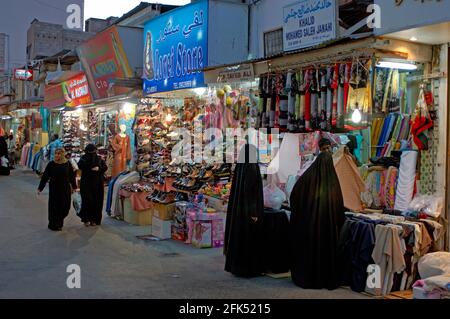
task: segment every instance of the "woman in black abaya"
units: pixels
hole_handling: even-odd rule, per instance
[[[326,150],[320,153],[318,157],[308,170],[298,180],[291,194],[290,201],[292,211],[290,224],[291,232],[291,276],[295,284],[306,289],[335,289],[340,286],[337,248],[340,231],[345,219],[345,212],[340,184],[335,170],[331,153]]]
[[[47,165],[38,188],[38,194],[40,194],[44,189],[48,181],[49,183],[48,221],[49,220],[48,228],[53,231],[61,231],[64,223],[64,219],[68,216],[71,204],[71,194],[77,187],[75,173],[72,166],[65,157],[65,153],[64,149],[56,149],[54,160]]]
[[[97,154],[97,150],[94,144],[89,144],[85,149],[85,155],[82,156],[78,164],[78,166],[82,173],[80,184],[81,204],[81,209],[79,215],[85,226],[94,226],[101,225],[104,197],[104,174],[107,170],[106,164]]]
[[[231,194],[228,206],[225,235],[224,253],[226,257],[225,271],[241,277],[252,277],[261,275],[263,271],[262,254],[263,220],[264,206],[262,180],[259,167],[256,160],[256,148],[250,145],[246,145],[241,151],[241,155],[235,169],[232,183]]]

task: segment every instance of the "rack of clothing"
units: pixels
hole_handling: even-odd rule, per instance
[[[396,211],[390,211],[389,214],[376,213],[372,214],[346,213],[346,219],[340,236],[339,249],[342,259],[342,281],[344,285],[350,286],[352,290],[359,292],[365,291],[377,295],[386,295],[393,291],[397,291],[410,289],[418,276],[417,264],[421,257],[430,252],[438,249],[439,236],[443,226],[431,219],[415,219],[402,216]],[[381,286],[373,288],[366,287],[368,265],[378,265],[380,270]]]
[[[131,172],[127,171],[124,171],[110,181],[108,188],[108,191],[106,205],[106,211],[109,216],[116,217],[123,217],[123,208],[120,201],[119,191],[120,191],[122,185],[128,183],[134,183],[139,181],[140,177],[139,173],[135,171]]]

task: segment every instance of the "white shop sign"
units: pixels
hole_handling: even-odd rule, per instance
[[[374,33],[377,35],[381,35],[404,30],[450,21],[450,1],[446,0],[374,0],[374,3],[379,6],[381,14],[381,28],[374,29]]]
[[[336,38],[336,1],[332,0],[305,0],[289,5],[283,8],[283,39],[284,51],[289,51],[314,46],[332,40]]]

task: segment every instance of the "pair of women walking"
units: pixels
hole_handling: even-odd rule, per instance
[[[38,190],[39,195],[49,182],[48,224],[48,228],[53,231],[61,231],[64,225],[64,220],[68,215],[70,210],[72,193],[78,190],[76,179],[76,173],[72,165],[67,159],[63,148],[59,148],[55,152],[54,160],[48,164],[42,177]],[[96,148],[92,143],[85,148],[85,153],[80,160],[78,166],[82,173],[80,184],[80,192],[82,200],[81,210],[79,216],[85,226],[96,226],[101,225],[104,196],[104,174],[107,170],[106,163],[98,156]]]

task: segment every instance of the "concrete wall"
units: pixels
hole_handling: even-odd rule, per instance
[[[249,34],[248,33],[249,26],[248,17],[248,5],[239,3],[220,1],[210,1],[209,6],[208,41],[208,66],[212,66],[242,62],[248,59],[249,52],[248,41]]]
[[[123,45],[124,50],[128,60],[130,67],[137,77],[141,77],[143,68],[143,60],[144,44],[142,40],[143,38],[143,30],[138,28],[118,27],[118,31]]]
[[[7,35],[3,33],[0,33],[0,77],[7,69]],[[0,80],[1,82],[1,78]]]
[[[283,8],[286,6],[296,2],[295,0],[262,0],[251,6],[251,41],[250,52],[253,58],[259,58],[264,57],[264,33],[266,32],[275,30],[283,27]]]
[[[62,25],[59,25],[45,22],[35,21],[31,25],[27,33],[27,58],[31,60],[42,57],[52,56],[64,50],[74,50],[79,45],[92,36],[93,34],[80,31],[64,29]]]
[[[440,22],[445,22],[450,20],[450,1],[418,1],[404,0],[400,5],[396,5],[394,1],[378,0],[374,0],[375,4],[379,5],[381,10],[381,28],[374,30],[375,34],[381,35],[426,25],[436,24]]]
[[[73,4],[78,4],[81,8],[82,15],[84,11],[84,0],[47,0],[43,1],[27,0],[17,0],[13,1],[2,1],[0,12],[0,31],[10,35],[11,49],[11,63],[15,66],[25,65],[26,59],[27,31],[32,21],[36,18],[41,21],[45,21],[62,25],[66,25],[66,21],[69,15],[66,11],[68,5]],[[84,18],[82,16],[82,27]]]

